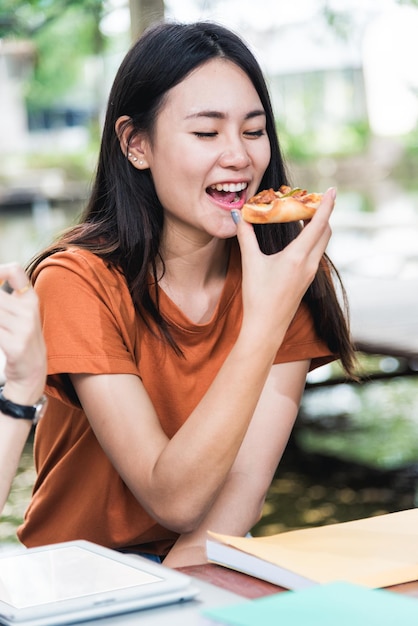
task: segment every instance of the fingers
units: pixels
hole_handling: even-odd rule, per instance
[[[0,265],[0,331],[0,348],[4,353],[6,360],[4,370],[8,397],[18,403],[29,404],[39,398],[44,388],[46,373],[46,349],[42,334],[37,295],[31,286],[27,275],[21,266],[17,264]]]
[[[232,210],[231,212],[231,216],[233,220],[237,227],[237,236],[242,253],[243,252],[248,250],[248,253],[255,252],[253,253],[259,252],[259,247],[257,239],[254,230],[253,226],[249,223],[245,222],[242,218],[240,211]]]
[[[308,230],[312,230],[316,231],[322,229],[328,225],[334,207],[336,196],[336,188],[329,188],[324,194],[321,202],[312,219],[307,222],[305,228],[312,225],[315,227]]]
[[[331,187],[324,193],[320,206],[318,209],[319,211],[321,207],[325,205],[327,209],[329,218],[331,214],[333,209],[336,197],[336,188],[332,187]]]
[[[13,263],[14,264],[0,265],[0,331],[2,331],[0,338],[1,347],[4,349],[7,342],[12,340],[16,341],[17,339],[33,332],[34,326],[39,324],[38,299],[29,282],[27,275],[21,266]]]
[[[307,254],[313,252],[319,255],[324,253],[331,236],[331,228],[329,222],[335,204],[336,192],[335,188],[330,188],[324,194],[322,201],[311,220],[307,222],[299,235],[290,245],[294,247],[302,246]]]
[[[21,266],[15,263],[0,265],[0,287],[7,292],[14,291],[19,295],[22,295],[30,289],[30,284],[26,273]]]

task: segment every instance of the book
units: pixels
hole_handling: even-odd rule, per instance
[[[380,589],[371,589],[345,582],[336,582],[320,585],[299,591],[288,591],[253,600],[244,601],[237,604],[202,611],[204,624],[223,624],[237,626],[299,626],[366,626],[392,626],[398,623],[404,626],[416,626],[418,622],[418,599]]]
[[[291,590],[297,590],[317,584],[323,584],[335,581],[344,581],[372,588],[386,587],[418,579],[418,507],[399,512],[318,527],[289,531],[269,536],[252,538],[238,537],[209,532],[206,544],[208,561],[245,573]]]

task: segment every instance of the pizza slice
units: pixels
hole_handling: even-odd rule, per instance
[[[260,192],[248,200],[243,206],[241,213],[244,220],[255,224],[278,223],[307,220],[312,218],[322,199],[323,193],[309,193],[305,190],[300,188],[292,188],[286,185],[282,185],[277,192],[272,189],[265,190]]]

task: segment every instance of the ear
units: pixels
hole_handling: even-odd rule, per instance
[[[119,141],[122,152],[129,160],[136,169],[143,170],[149,168],[148,161],[146,157],[146,151],[147,141],[144,135],[140,133],[132,134],[133,131],[131,118],[128,116],[120,116],[115,123],[115,131]]]

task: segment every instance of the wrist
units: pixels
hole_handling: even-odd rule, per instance
[[[260,321],[256,323],[251,323],[244,320],[236,343],[242,351],[247,352],[251,359],[256,355],[259,359],[265,360],[267,362],[273,361],[286,333],[286,329],[275,328],[274,331],[266,329]]]
[[[197,565],[208,563],[207,562],[205,543],[201,544],[195,544],[182,546],[180,547],[175,544],[162,563],[169,567],[176,568]]]
[[[9,391],[4,387],[0,387],[0,413],[15,419],[29,421],[35,425],[41,419],[45,412],[47,404],[47,399],[45,395],[38,396],[36,400],[21,400],[18,402],[14,399],[19,395],[19,399],[23,397],[27,398],[32,396],[27,394],[7,395]]]
[[[45,386],[45,376],[37,376],[32,380],[18,381],[7,379],[1,386],[5,397],[9,400],[15,403],[25,405],[31,405],[38,401],[41,396],[43,395]]]

